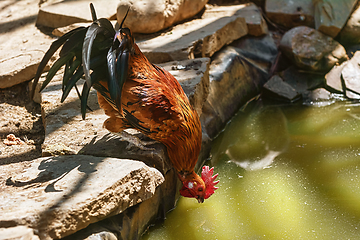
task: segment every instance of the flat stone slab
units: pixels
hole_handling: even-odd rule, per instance
[[[17,227],[1,228],[0,229],[0,240],[39,240],[39,238],[38,236],[34,234],[34,229],[24,226],[15,226]]]
[[[86,22],[92,22],[92,19],[89,5],[91,1],[95,7],[96,13],[98,18],[106,18],[112,20],[116,20],[116,12],[118,1],[116,0],[94,0],[90,1],[84,0],[79,0],[75,1],[64,1],[58,2],[54,4],[43,7],[39,10],[36,25],[44,26],[53,28],[62,27],[75,23]]]
[[[244,16],[234,15],[230,13],[234,13],[234,9],[240,9],[244,7],[243,5],[236,5],[220,9],[215,16],[206,17],[207,15],[201,19],[197,19],[177,25],[167,32],[161,34],[150,39],[138,39],[138,46],[152,63],[160,63],[178,60],[192,59],[196,57],[210,57],[224,46],[247,34],[248,30]]]
[[[260,36],[268,33],[268,29],[267,24],[265,20],[262,16],[261,10],[253,3],[248,3],[246,4],[230,6],[224,6],[208,7],[204,13],[204,17],[210,17],[219,15],[229,17],[233,15],[244,17],[248,28],[248,34],[254,36]]]
[[[42,239],[56,239],[64,237],[106,217],[120,213],[129,207],[146,200],[153,196],[156,188],[164,181],[164,177],[158,170],[149,167],[141,162],[132,160],[78,155],[40,158],[30,161],[28,168],[18,172],[12,172],[6,181],[0,183],[2,193],[0,197],[0,228],[24,225],[34,229],[36,234]],[[0,166],[1,172],[5,170],[6,166]]]
[[[264,94],[270,97],[275,99],[282,100],[290,102],[293,102],[301,98],[301,94],[289,84],[283,80],[280,76],[276,75],[274,75],[271,79],[264,84],[263,89]]]
[[[6,4],[6,0],[4,5],[1,9],[1,14],[0,22],[1,26],[0,35],[0,88],[7,88],[32,79],[35,75],[38,65],[46,51],[54,40],[54,39],[43,33],[35,27],[36,16],[38,9],[38,2],[30,4],[28,1],[19,1]],[[6,12],[8,15],[4,16]]]
[[[53,155],[52,152],[58,153],[62,151],[69,154],[75,154],[86,145],[92,141],[96,137],[102,136],[109,133],[107,130],[102,127],[103,123],[107,118],[103,111],[98,105],[96,92],[93,88],[90,92],[88,100],[88,105],[92,111],[87,111],[85,120],[82,119],[80,107],[80,101],[74,88],[63,103],[60,102],[62,94],[61,88],[63,73],[59,72],[49,84],[41,93],[40,99],[42,110],[43,121],[45,129],[45,139],[43,145],[43,156]],[[79,80],[78,85],[79,90],[81,93],[84,80]],[[44,78],[39,79],[41,84]],[[62,145],[64,149],[60,149]]]

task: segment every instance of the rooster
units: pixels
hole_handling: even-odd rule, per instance
[[[201,146],[202,134],[200,121],[197,113],[190,104],[188,99],[178,81],[167,71],[149,62],[140,50],[135,41],[130,29],[122,27],[128,12],[127,12],[117,32],[108,20],[103,18],[97,19],[94,7],[90,4],[93,23],[88,27],[79,27],[65,34],[53,43],[44,56],[39,66],[35,77],[32,92],[32,96],[40,76],[52,55],[62,46],[59,54],[59,58],[51,67],[41,87],[40,91],[44,89],[61,67],[65,65],[62,89],[63,89],[62,102],[66,99],[71,89],[75,87],[81,101],[81,112],[84,120],[87,106],[87,100],[91,86],[96,89],[99,104],[109,118],[104,123],[104,127],[111,132],[117,133],[129,128],[135,128],[152,139],[159,141],[166,146],[169,158],[180,180],[183,184],[180,193],[183,197],[196,198],[200,204],[212,195],[217,188],[215,187],[217,174],[213,176],[213,169],[205,165],[202,169],[201,177],[195,173],[194,169],[197,162]],[[76,86],[76,82],[85,75],[85,80],[81,95]]]

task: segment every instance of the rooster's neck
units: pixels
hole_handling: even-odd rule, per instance
[[[183,182],[196,181],[202,181],[202,180],[199,175],[198,175],[193,171],[190,172],[186,171],[180,171],[179,173],[178,171],[178,175],[179,179]]]

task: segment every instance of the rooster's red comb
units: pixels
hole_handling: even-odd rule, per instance
[[[203,166],[202,170],[201,177],[205,183],[206,189],[204,200],[210,197],[218,187],[216,187],[214,186],[220,182],[218,181],[213,181],[217,178],[218,174],[216,174],[213,176],[212,176],[214,172],[214,168],[213,166],[210,170],[208,166]]]

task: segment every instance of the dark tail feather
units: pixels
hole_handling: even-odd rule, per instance
[[[31,91],[30,95],[32,99],[33,98],[35,91],[36,86],[43,71],[45,67],[51,58],[58,49],[74,34],[82,29],[84,29],[84,27],[80,27],[80,28],[75,29],[65,34],[61,37],[52,43],[49,49],[45,54],[43,58],[40,63],[36,73]]]

